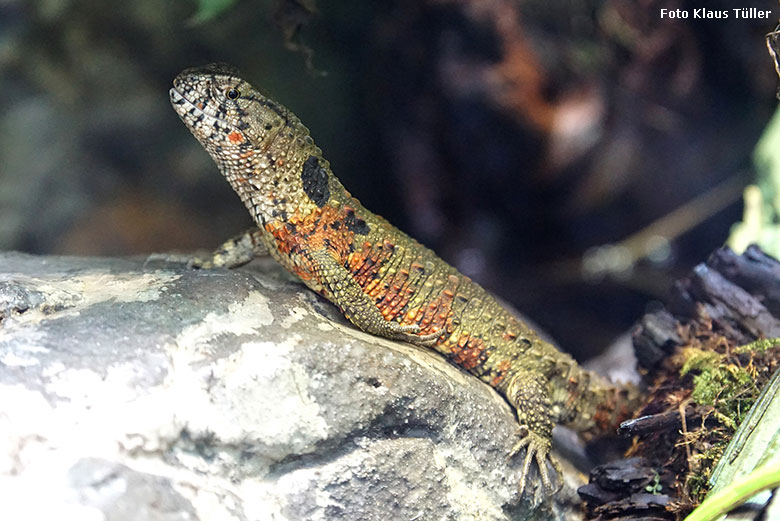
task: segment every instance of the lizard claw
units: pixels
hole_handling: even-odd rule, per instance
[[[437,340],[444,334],[447,332],[443,329],[436,330],[437,331],[423,335],[414,335],[413,343],[425,347],[430,347],[436,344]]]
[[[560,479],[556,479],[558,485],[554,487],[552,481],[547,465],[548,461],[556,471],[556,477],[561,476],[561,469],[559,464],[555,458],[550,454],[551,444],[551,440],[530,430],[527,426],[520,426],[527,433],[521,437],[510,451],[508,459],[514,458],[524,447],[526,451],[520,476],[519,489],[522,494],[524,490],[532,461],[536,463],[544,488],[552,494],[556,493],[562,486]]]
[[[409,325],[399,325],[396,330],[398,334],[398,338],[413,344],[425,347],[432,347],[442,335],[446,333],[444,328],[439,329],[434,332],[422,335],[419,334],[420,326],[416,324]]]

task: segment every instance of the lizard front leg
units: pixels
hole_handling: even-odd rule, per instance
[[[362,288],[354,279],[349,271],[327,250],[318,250],[313,252],[309,256],[314,266],[314,273],[318,281],[326,291],[326,296],[341,309],[346,318],[360,329],[368,333],[391,339],[406,341],[416,345],[428,346],[434,343],[444,332],[439,331],[425,335],[419,335],[420,326],[416,324],[404,325],[386,319],[371,297],[364,292]]]
[[[544,487],[549,491],[554,490],[547,466],[548,460],[560,475],[561,471],[557,462],[550,454],[552,442],[552,432],[554,424],[551,414],[552,406],[545,383],[540,376],[532,371],[523,370],[513,374],[506,387],[505,394],[509,402],[515,407],[522,434],[520,439],[510,451],[509,458],[513,457],[525,447],[526,453],[523,463],[519,485],[520,492],[524,490],[531,463],[536,462]]]
[[[256,227],[252,227],[241,234],[231,238],[221,245],[213,252],[211,257],[205,259],[196,257],[190,260],[189,266],[195,268],[212,268],[219,267],[232,268],[240,266],[249,262],[254,258],[268,255],[268,251],[261,239],[261,230]]]

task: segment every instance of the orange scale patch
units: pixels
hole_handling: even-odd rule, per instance
[[[235,144],[239,144],[243,142],[244,140],[244,135],[237,131],[233,131],[228,134],[228,138],[231,143]]]
[[[280,253],[288,255],[292,252],[297,251],[303,254],[312,251],[327,249],[336,254],[336,258],[343,262],[349,256],[355,233],[340,225],[331,226],[342,221],[346,216],[346,209],[338,210],[330,206],[326,205],[311,212],[303,217],[298,211],[285,222],[280,220],[272,221],[266,224],[266,230],[276,238],[277,248]]]
[[[417,323],[422,316],[422,310],[418,307],[407,310],[406,316],[405,316],[401,323],[408,324]]]
[[[463,335],[458,340],[458,342],[451,346],[451,360],[459,366],[467,370],[470,370],[482,364],[486,358],[485,351],[486,347],[482,339],[476,338],[469,338],[468,335]]]
[[[294,273],[302,280],[307,281],[305,280],[310,280],[313,276],[313,266],[309,263],[308,267],[306,266],[301,266],[295,265],[293,268]]]
[[[600,405],[594,415],[593,420],[599,430],[605,431],[612,425],[613,419],[613,411],[610,407],[610,405],[613,409],[615,404],[610,402],[610,403]]]
[[[496,369],[496,375],[491,379],[490,384],[494,387],[498,385],[505,377],[507,372],[511,366],[511,362],[509,359],[505,359],[497,364]]]
[[[399,270],[389,283],[389,287],[386,288],[383,300],[378,305],[381,311],[387,310],[392,318],[398,315],[403,307],[407,305],[413,293],[406,292],[409,275],[409,272],[405,270]]]
[[[454,298],[454,290],[447,288],[441,292],[439,297],[431,302],[424,310],[424,314],[418,323],[422,325],[425,332],[443,331],[452,332],[452,326],[453,314],[452,305]],[[450,277],[448,282],[452,288],[456,287],[458,280],[454,277]]]
[[[384,248],[380,245],[376,246],[367,241],[362,244],[360,249],[350,254],[347,259],[347,267],[360,286],[364,288],[364,291],[374,290],[373,297],[377,298],[383,289],[376,277],[379,271],[386,262],[390,259],[393,250]]]

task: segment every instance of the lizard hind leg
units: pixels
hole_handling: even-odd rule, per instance
[[[555,493],[560,486],[561,469],[559,464],[551,454],[553,421],[551,414],[552,407],[546,387],[540,377],[527,370],[523,370],[513,374],[505,390],[506,397],[515,408],[520,426],[520,438],[510,451],[508,458],[512,458],[525,449],[525,455],[520,475],[519,486],[520,493],[524,491],[532,462],[536,464],[544,488],[551,493]],[[553,466],[559,486],[555,488],[548,467],[548,462]]]

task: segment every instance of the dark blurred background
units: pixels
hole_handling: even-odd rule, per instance
[[[343,183],[367,206],[436,250],[441,256],[534,319],[579,358],[589,357],[630,327],[651,300],[663,298],[671,282],[722,244],[741,215],[740,188],[751,179],[751,150],[775,108],[776,75],[763,40],[778,20],[777,2],[761,0],[688,2],[681,0],[421,0],[317,2],[313,0],[199,0],[110,2],[91,0],[3,0],[0,7],[0,248],[45,254],[118,255],[209,249],[251,224],[246,210],[169,106],[167,92],[173,77],[183,68],[213,61],[229,62],[295,112],[309,128]],[[755,7],[774,10],[769,20],[660,19],[660,9]],[[623,249],[597,249],[608,244],[624,244]],[[672,215],[645,234],[644,227]],[[650,258],[645,257],[647,243],[656,245]]]

